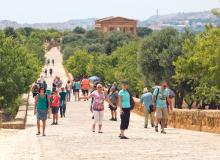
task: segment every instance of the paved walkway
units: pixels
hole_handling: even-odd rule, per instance
[[[67,106],[66,118],[59,119],[59,125],[55,126],[50,125],[52,119],[47,120],[46,137],[36,136],[35,118],[33,114],[33,99],[29,98],[29,108],[27,120],[27,125],[25,130],[0,130],[0,160],[112,160],[164,160],[184,160],[188,159],[197,160],[220,160],[220,135],[176,129],[167,129],[167,135],[162,135],[159,133],[155,133],[153,128],[147,129],[143,129],[143,118],[135,114],[132,114],[130,127],[127,133],[129,140],[121,140],[118,138],[119,130],[119,122],[112,122],[108,120],[110,117],[109,111],[106,106],[105,112],[103,134],[93,133],[91,131],[91,126],[92,122],[89,107],[90,102],[86,102],[82,101],[78,102],[71,101]],[[54,48],[46,55],[49,57],[55,59],[55,67],[54,65],[55,74],[61,77],[64,82],[67,80],[62,64],[62,58],[58,50]],[[53,77],[47,79],[47,82],[51,84]]]

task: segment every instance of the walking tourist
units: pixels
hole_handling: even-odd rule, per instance
[[[151,127],[152,126],[153,127],[155,127],[154,122],[154,114],[153,110],[152,97],[152,93],[147,90],[149,89],[145,88],[144,87],[144,92],[142,96],[141,97],[140,102],[144,108],[144,113],[145,119],[144,128],[147,128],[148,126],[148,120],[150,116]]]
[[[34,84],[32,88],[32,92],[33,98],[37,95],[38,95],[39,91],[39,88],[37,84]]]
[[[57,77],[55,83],[56,83],[56,87],[58,91],[60,91],[63,83],[62,82],[60,78],[61,77]]]
[[[68,102],[70,101],[71,92],[70,94],[71,91],[71,88],[72,86],[69,80],[68,80],[65,88],[66,88],[67,103]]]
[[[93,105],[94,99],[92,96],[91,101],[90,110],[92,114],[92,119],[94,119],[93,109]],[[97,84],[100,84],[98,82],[96,83],[94,83],[93,87],[90,93],[90,94],[97,90]]]
[[[78,79],[76,79],[73,84],[73,94],[75,97],[75,101],[78,100],[79,102],[79,93],[80,87],[80,83]]]
[[[51,68],[50,67],[49,72],[49,73],[51,77],[53,73],[53,69]]]
[[[89,92],[90,87],[90,83],[89,80],[86,75],[82,78],[84,79],[81,81],[81,88],[83,95],[83,96],[87,96]]]
[[[166,100],[166,98],[169,104],[170,110],[171,112],[172,110],[172,104],[169,96],[169,92],[168,85],[166,81],[162,81],[164,82],[161,82],[160,86],[155,89],[153,93],[153,102],[154,110],[156,110],[156,122],[155,131],[158,132],[158,124],[161,124],[161,132],[162,134],[166,134],[165,130],[164,129],[168,119],[168,114]]]
[[[42,85],[45,80],[43,75],[41,75],[40,78],[40,85],[41,83]]]
[[[53,121],[51,125],[57,125],[58,123],[58,113],[60,105],[60,98],[58,94],[58,91],[56,91],[52,93],[51,100],[51,106],[53,117]]]
[[[44,122],[43,123],[43,134],[41,135],[45,136],[45,132],[46,124],[48,109],[50,108],[49,99],[45,93],[45,90],[42,86],[39,90],[39,94],[36,96],[35,97],[34,113],[37,117],[37,127],[38,131],[36,135],[40,135],[40,121]]]
[[[57,87],[55,86],[57,86],[56,83],[56,77],[55,77],[52,84],[52,92],[55,92]]]
[[[130,114],[131,108],[130,97],[131,99],[128,89],[128,81],[122,81],[121,86],[121,91],[120,89],[118,96],[119,94],[118,99],[119,99],[118,101],[118,105],[120,109],[120,115],[121,119],[120,132],[121,130],[120,136],[119,134],[120,139],[128,139],[125,135],[124,133],[126,129],[128,129],[130,118]]]
[[[111,105],[115,107],[109,100],[106,96],[106,95],[103,90],[103,86],[100,84],[97,85],[97,90],[92,93],[88,96],[84,96],[79,98],[82,99],[88,99],[93,97],[94,99],[93,104],[92,108],[93,106],[94,122],[92,126],[92,131],[95,132],[95,128],[97,123],[99,124],[99,129],[98,133],[103,133],[102,130],[102,125],[104,113],[104,102],[105,100]]]
[[[47,77],[47,68],[45,68],[44,74],[45,72],[45,77]]]
[[[117,86],[112,86],[110,90],[109,97],[109,99],[114,106],[109,105],[109,107],[111,111],[111,116],[112,116],[110,120],[115,121],[117,121],[117,108],[118,96],[118,92],[117,92],[115,87]]]
[[[65,92],[65,88],[63,86],[61,89],[61,92],[59,93],[60,97],[60,112],[61,118],[64,117],[65,117],[66,107],[67,92]]]

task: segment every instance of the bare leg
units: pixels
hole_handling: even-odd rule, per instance
[[[95,122],[92,126],[92,131],[95,132],[95,124],[96,126]]]
[[[99,124],[99,132],[102,132],[102,124]]]
[[[40,120],[37,120],[37,124],[38,134],[40,131]]]
[[[45,135],[46,122],[47,121],[43,121],[43,135]]]
[[[120,133],[121,137],[122,137],[126,136],[124,134],[124,130],[121,130],[121,135]]]

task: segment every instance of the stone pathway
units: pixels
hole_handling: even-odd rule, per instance
[[[143,129],[144,118],[132,113],[130,129],[126,132],[130,140],[121,140],[118,138],[119,130],[119,122],[112,122],[108,120],[110,117],[110,113],[106,106],[104,122],[103,134],[93,133],[91,131],[91,123],[92,125],[91,115],[89,108],[90,102],[86,102],[82,101],[78,102],[71,101],[67,106],[66,118],[59,119],[59,125],[55,126],[50,125],[52,119],[47,120],[46,137],[36,136],[35,116],[33,114],[33,105],[34,101],[31,97],[29,100],[29,108],[27,120],[27,125],[25,130],[0,130],[0,160],[113,160],[181,160],[220,160],[220,135],[171,128],[167,129],[167,135],[162,135],[159,133],[155,133],[153,128],[147,129]],[[55,59],[55,66],[53,67],[55,74],[61,77],[64,83],[67,79],[62,64],[62,57],[57,49],[53,48],[47,55],[49,57]],[[51,84],[53,77],[47,78],[47,82]],[[48,66],[49,68],[53,66]]]

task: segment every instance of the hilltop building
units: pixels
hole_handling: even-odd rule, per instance
[[[136,34],[136,32],[137,20],[125,18],[123,17],[107,17],[102,19],[96,20],[95,24],[95,28],[102,31],[104,33],[112,31],[121,31],[127,33]]]

